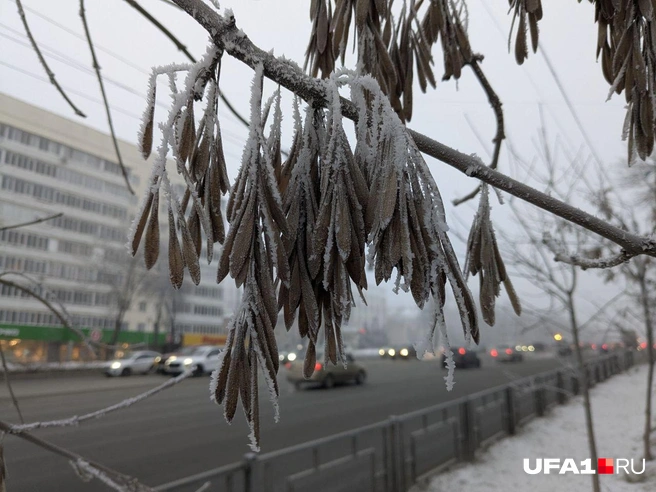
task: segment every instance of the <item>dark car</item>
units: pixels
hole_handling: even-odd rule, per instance
[[[338,361],[337,365],[323,362],[324,358],[323,353],[318,352],[316,356],[316,361],[313,376],[309,379],[305,379],[303,375],[303,370],[304,360],[300,358],[284,363],[287,370],[287,380],[294,385],[296,389],[300,389],[305,383],[315,383],[320,385],[325,388],[330,388],[340,383],[353,382],[359,386],[365,383],[367,374],[365,368],[360,364],[356,362],[351,353],[345,353],[347,364],[346,368]]]
[[[463,347],[457,348],[452,348],[453,355],[453,359],[457,368],[471,368],[469,367],[480,368],[481,366],[481,361],[478,355],[475,351],[467,349]],[[442,367],[446,367],[446,356],[443,352],[441,360]]]

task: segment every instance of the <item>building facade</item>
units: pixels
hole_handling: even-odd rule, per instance
[[[143,262],[129,257],[125,246],[127,233],[148,181],[151,164],[144,162],[136,146],[119,141],[122,158],[129,169],[129,180],[137,195],[131,195],[127,189],[109,136],[82,125],[4,95],[0,94],[0,272],[18,272],[2,278],[31,288],[65,307],[72,323],[95,338],[110,341],[117,322],[117,297],[128,290],[129,278],[135,277],[139,283],[122,320],[119,342],[155,344],[180,338],[184,333],[211,336],[224,336],[228,317],[232,314],[238,293],[229,282],[216,286],[216,264],[203,267],[201,284],[196,286],[186,281],[181,292],[171,292],[164,264],[158,271],[141,274]],[[0,284],[0,338],[11,347],[12,356],[18,361],[65,360],[82,356],[76,336],[63,329],[56,316],[40,302],[15,287]],[[62,212],[60,217],[44,222],[13,229],[2,228]]]

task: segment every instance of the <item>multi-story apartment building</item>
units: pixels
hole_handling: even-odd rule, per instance
[[[31,280],[16,275],[3,278],[24,284],[34,282],[58,300],[67,310],[73,323],[95,338],[110,341],[116,322],[116,300],[118,293],[126,291],[125,279],[138,268],[138,260],[131,260],[125,248],[127,232],[147,183],[150,169],[134,145],[119,141],[121,155],[129,170],[129,178],[137,196],[128,192],[109,136],[85,126],[4,95],[0,94],[0,272],[15,271],[28,276]],[[190,341],[224,334],[227,318],[231,315],[239,294],[230,282],[216,286],[214,265],[204,267],[200,286],[186,282],[181,292],[173,294],[162,287],[168,276],[151,272],[143,283],[151,287],[138,289],[123,319],[119,342],[153,344],[156,331],[161,344],[170,332],[178,340],[184,333]],[[0,284],[0,340],[11,348],[14,357],[20,360],[58,360],[81,356],[75,334],[65,332],[56,318],[42,303],[13,287]],[[54,214],[63,213],[59,218],[19,228],[2,230],[7,226]],[[163,310],[162,293],[176,298]]]

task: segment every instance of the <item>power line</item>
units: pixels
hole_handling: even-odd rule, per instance
[[[93,71],[88,67],[63,53],[45,44],[41,43],[42,50],[50,57],[59,62],[90,75],[93,75]],[[104,76],[104,79],[110,84],[123,90],[139,97],[141,99],[145,101],[146,95],[110,77]],[[31,49],[31,45],[23,40],[15,38],[5,33],[0,32],[0,36],[4,37],[18,44],[22,45]],[[22,34],[1,23],[0,22],[0,27],[7,29],[20,35]],[[156,102],[160,107],[167,108],[169,107],[160,102]]]
[[[36,10],[27,6],[23,6],[25,10],[49,23],[54,26],[85,42],[86,42],[86,38],[80,34],[60,23],[53,20]],[[136,70],[149,76],[149,73],[141,67],[137,65],[113,51],[100,45],[94,44],[98,49],[122,62]],[[14,2],[16,0],[8,0]]]
[[[0,60],[0,64],[8,68],[50,85],[50,81],[46,78],[12,64]],[[66,91],[79,96],[92,102],[103,105],[102,101],[87,94],[71,88],[64,86],[63,87]],[[112,106],[112,110],[122,113],[125,115],[141,120],[141,116],[135,114],[116,106]]]

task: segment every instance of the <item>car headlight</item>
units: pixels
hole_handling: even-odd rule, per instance
[[[161,358],[162,357],[158,356],[154,359],[154,363],[157,364],[160,362],[161,362]]]
[[[406,348],[400,350],[400,355],[404,357],[407,357],[409,353],[409,352]]]
[[[380,356],[384,356],[385,354],[385,350],[381,348],[378,352]]]
[[[297,356],[295,353],[289,353],[287,357],[287,358],[289,361],[293,361],[296,360]]]
[[[396,351],[393,349],[389,349],[388,352],[389,355],[393,357],[394,355],[395,357]]]
[[[185,360],[183,361],[185,366],[188,366],[192,364],[193,363],[193,359],[189,358],[185,358],[187,359],[183,359]]]
[[[171,356],[166,360],[166,364],[169,364],[174,361],[178,359],[177,358],[176,356]]]
[[[117,361],[113,362],[110,367],[112,368],[110,369],[119,369],[121,367],[121,363]]]

